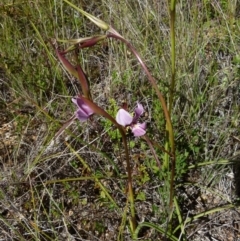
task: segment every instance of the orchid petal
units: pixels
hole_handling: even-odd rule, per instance
[[[84,100],[78,97],[76,98],[72,98],[72,102],[76,105],[77,105],[78,108],[76,112],[75,113],[77,117],[80,121],[86,121],[94,112],[84,101]]]
[[[78,98],[72,98],[72,102],[78,107],[80,107],[83,102],[82,99],[81,99],[77,97]]]
[[[137,103],[137,107],[135,109],[135,113],[133,119],[132,123],[133,121],[133,123],[137,123],[137,122],[139,118],[143,113],[144,111],[144,109],[142,105],[143,104]]]
[[[131,129],[135,137],[138,137],[144,135],[146,132],[146,123],[140,123],[133,125]]]
[[[82,121],[86,121],[89,117],[89,115],[85,113],[82,109],[78,109],[75,113],[77,118],[81,121],[84,122]]]
[[[126,126],[131,124],[133,119],[133,118],[130,114],[130,113],[123,109],[121,109],[117,112],[116,119],[117,123],[123,126]]]

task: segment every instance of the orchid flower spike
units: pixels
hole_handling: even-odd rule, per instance
[[[82,98],[78,97],[74,98],[72,98],[72,101],[78,108],[75,113],[76,117],[82,122],[86,121],[94,112],[84,101]]]
[[[117,123],[125,127],[129,127],[128,126],[131,128],[132,132],[136,137],[144,135],[146,132],[146,123],[138,123],[138,120],[143,113],[144,111],[143,107],[141,104],[137,103],[137,107],[136,107],[134,112],[134,116],[133,116],[128,112],[125,110],[121,108],[117,113],[116,118]]]

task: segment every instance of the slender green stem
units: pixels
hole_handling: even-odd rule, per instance
[[[169,108],[168,110],[170,115],[171,115],[173,103],[173,99],[174,95],[176,80],[175,76],[176,74],[176,61],[175,44],[175,11],[170,11],[170,24],[171,42],[171,68],[172,72],[171,81],[170,89],[169,104]]]
[[[118,129],[119,130],[122,137],[124,148],[125,153],[126,157],[127,168],[128,182],[128,189],[130,205],[131,217],[131,223],[130,221],[132,232],[136,231],[135,230],[137,225],[136,218],[135,209],[134,198],[134,194],[132,182],[132,172],[130,162],[129,153],[128,148],[126,135],[124,130],[123,127],[118,124],[115,119],[104,110],[90,100],[84,97],[81,97],[84,101],[95,113],[100,115],[106,118],[112,122]]]
[[[171,48],[171,83],[170,88],[169,107],[169,114],[171,115],[172,108],[173,104],[173,100],[174,96],[176,80],[175,81],[176,67],[176,61],[175,42],[175,13],[175,1],[172,1],[171,3],[170,10],[170,30]]]
[[[169,5],[170,17],[170,28],[171,48],[171,83],[170,88],[169,105],[169,109],[168,109],[170,117],[171,117],[171,115],[173,104],[174,95],[176,82],[175,76],[176,72],[176,61],[175,42],[175,20],[176,12],[175,7],[176,3],[175,0],[171,0],[170,7]],[[174,186],[175,170],[176,162],[175,158],[173,158],[171,164],[171,169],[170,188],[170,198],[169,203],[170,209],[171,209],[173,205],[174,191]],[[169,130],[169,126],[166,126],[166,130],[170,132]],[[171,144],[171,136],[169,136],[169,141]]]
[[[130,163],[129,154],[128,148],[126,135],[124,131],[119,129],[122,136],[122,138],[124,146],[126,158],[127,167],[128,181],[128,189],[130,205],[131,217],[130,225],[131,225],[132,232],[134,232],[137,226],[137,224],[135,210],[134,194],[132,182],[132,172]]]

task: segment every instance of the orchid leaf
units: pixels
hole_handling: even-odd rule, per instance
[[[84,96],[89,99],[91,99],[89,88],[88,81],[86,76],[80,65],[78,63],[77,68],[78,78],[80,82]]]
[[[99,36],[94,36],[88,40],[86,41],[81,42],[80,44],[80,48],[92,47],[93,46],[99,42],[99,41],[103,40],[108,36],[106,35],[97,35]]]
[[[75,39],[63,40],[59,39],[57,40],[58,42],[67,43],[74,45],[80,45],[81,48],[90,47],[94,46],[96,44],[100,41],[105,39],[108,36],[106,35],[98,35],[89,37]],[[64,51],[65,53],[69,51],[70,50],[74,49],[74,46],[70,46],[66,51]]]
[[[54,138],[54,140],[58,138],[65,130],[67,128],[71,125],[76,118],[75,113],[70,119],[66,121],[55,135]]]
[[[84,37],[86,38],[71,39],[66,40],[62,39],[57,39],[58,42],[66,43],[73,44],[78,44],[84,42],[85,42],[93,37]]]
[[[77,6],[66,0],[63,1],[65,2],[75,9],[76,10],[85,16],[89,19],[95,24],[102,29],[106,31],[111,27],[106,23],[98,18],[92,15],[77,7]]]
[[[64,55],[57,50],[56,51],[57,55],[59,59],[63,65],[66,70],[71,74],[78,79],[79,79],[83,92],[85,96],[85,97],[90,98],[90,93],[88,85],[88,82],[85,74],[82,69],[80,65],[77,65],[77,68],[74,67],[64,56]]]
[[[64,55],[57,50],[56,49],[56,53],[60,61],[66,70],[75,77],[78,78],[78,76],[79,78],[78,73],[76,69],[64,56]]]

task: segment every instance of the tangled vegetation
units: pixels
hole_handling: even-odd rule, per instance
[[[137,240],[175,240],[207,240],[236,241],[240,236],[239,198],[240,194],[240,76],[240,2],[233,0],[142,1],[112,0],[91,1],[61,0],[57,1],[3,0],[0,4],[0,156],[0,240]]]

